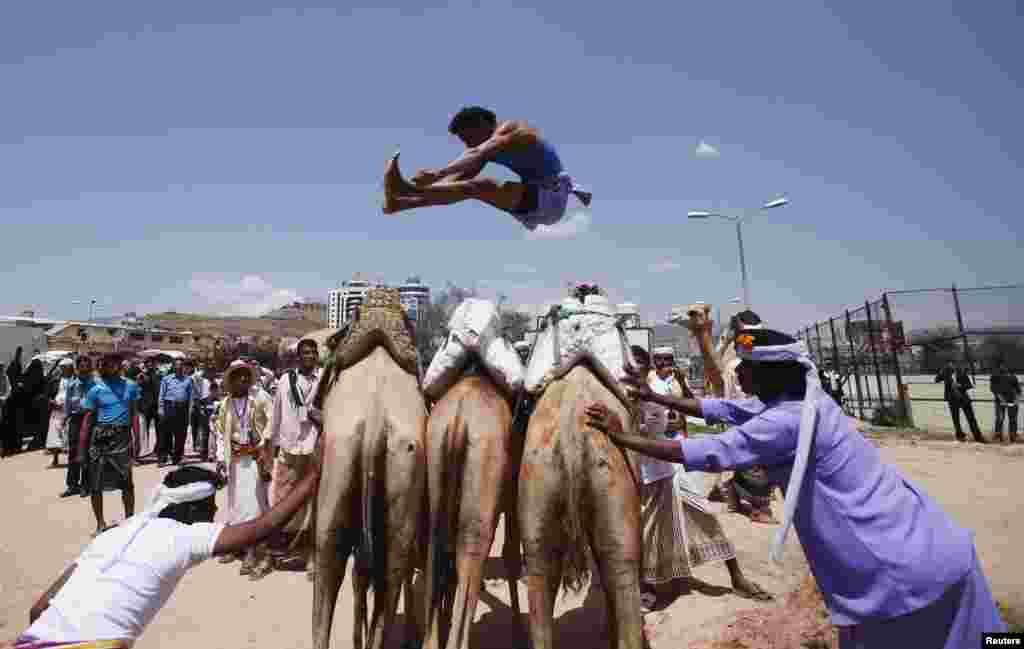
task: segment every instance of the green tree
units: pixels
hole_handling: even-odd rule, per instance
[[[914,337],[913,344],[922,346],[922,372],[938,372],[948,361],[958,361],[962,356],[962,342],[959,331],[956,327],[944,326],[928,330],[919,336]]]
[[[995,334],[984,337],[978,351],[978,359],[983,370],[993,370],[1000,361],[1004,362],[1010,371],[1019,371],[1024,369],[1024,339],[1017,335],[1001,334]]]
[[[457,305],[467,298],[476,296],[474,289],[460,288],[451,282],[447,282],[444,290],[438,293],[432,303],[420,309],[415,330],[415,341],[422,365],[426,365],[430,363],[434,355],[444,341],[447,334],[447,325],[452,313]]]

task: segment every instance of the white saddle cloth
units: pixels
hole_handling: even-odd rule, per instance
[[[428,397],[435,400],[440,398],[460,377],[468,364],[474,357],[481,361],[485,370],[498,387],[511,395],[517,393],[523,386],[524,367],[518,354],[503,336],[500,318],[496,305],[488,300],[468,298],[457,307],[449,320],[449,335],[443,347],[435,354],[423,380],[423,390]]]
[[[612,307],[604,296],[588,295],[584,304],[570,298],[563,301],[557,321],[539,334],[527,368],[524,388],[531,394],[539,394],[553,381],[559,379],[581,362],[588,362],[602,380],[624,403],[628,403],[627,395],[620,382],[625,376],[624,365],[634,366],[624,332],[617,325],[617,318]]]

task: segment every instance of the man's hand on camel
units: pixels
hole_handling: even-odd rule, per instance
[[[604,404],[598,403],[593,403],[587,407],[586,411],[587,419],[587,424],[613,437],[620,435],[624,432],[622,422],[617,413],[610,410]]]
[[[640,371],[636,368],[627,365],[622,368],[626,375],[620,381],[630,388],[634,396],[641,401],[648,400],[654,394],[647,381],[647,377],[642,375]]]
[[[441,180],[443,176],[435,170],[424,169],[417,172],[411,179],[412,183],[419,187],[430,186]]]

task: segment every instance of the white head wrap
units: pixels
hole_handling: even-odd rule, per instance
[[[776,534],[771,547],[770,557],[777,564],[782,562],[785,541],[792,524],[793,518],[801,490],[817,423],[817,406],[819,399],[827,397],[820,384],[817,368],[808,354],[806,345],[802,340],[786,345],[764,346],[750,347],[740,343],[744,335],[737,336],[736,351],[740,359],[756,362],[796,362],[805,368],[806,391],[802,406],[798,438],[794,464],[786,490],[782,525]]]
[[[128,529],[127,537],[123,544],[99,569],[102,573],[116,563],[142,530],[153,520],[159,517],[160,512],[167,506],[198,501],[211,497],[216,493],[216,488],[213,483],[206,481],[199,481],[176,487],[169,487],[161,483],[154,490],[151,496],[149,504],[145,510],[133,516],[125,521],[122,526]]]

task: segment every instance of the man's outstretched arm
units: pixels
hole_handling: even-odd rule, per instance
[[[32,625],[49,606],[52,599],[67,582],[77,567],[77,563],[69,566],[57,580],[42,594],[31,608],[29,613],[30,623]]]
[[[435,173],[442,178],[466,172],[471,172],[475,169],[481,168],[499,152],[531,145],[536,143],[539,138],[537,132],[522,122],[506,122],[497,129],[492,137],[480,145],[466,150],[460,158]]]
[[[316,492],[321,472],[319,462],[285,499],[257,519],[236,525],[228,525],[220,534],[214,548],[213,554],[217,556],[241,551],[263,540],[284,527],[296,513]],[[322,459],[322,450],[318,454]]]
[[[635,434],[629,434],[624,431],[622,423],[617,414],[609,410],[604,404],[595,403],[587,407],[586,412],[588,425],[606,434],[616,444],[647,456],[674,463],[684,463],[684,458],[681,446],[678,441],[661,439],[655,439]]]

